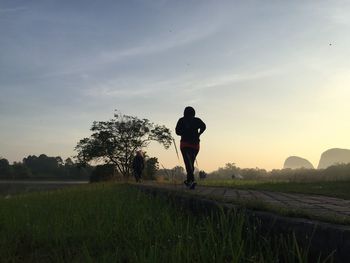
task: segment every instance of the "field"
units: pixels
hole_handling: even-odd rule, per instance
[[[50,181],[46,180],[26,180],[28,181],[21,180],[13,181],[7,180],[9,181],[0,180],[0,197],[3,196],[8,197],[14,195],[33,192],[44,191],[54,190],[64,188],[71,186],[87,183],[87,181],[60,180],[54,180]]]
[[[0,198],[0,244],[1,262],[166,262],[278,262],[307,262],[308,254],[307,247],[299,246],[293,236],[269,236],[258,234],[257,224],[247,221],[244,215],[235,212],[206,215],[195,215],[164,199],[151,197],[139,192],[134,186],[109,183],[72,187],[51,192],[43,192],[20,195],[6,199]],[[314,258],[311,262],[317,262]]]
[[[346,199],[350,199],[350,180],[326,181],[319,181],[299,182],[281,181],[253,180],[248,180],[226,179],[220,180],[205,180],[199,181],[199,185],[214,186],[220,186],[231,187],[241,189],[263,190],[285,192],[296,193],[313,194],[329,196],[341,198]]]

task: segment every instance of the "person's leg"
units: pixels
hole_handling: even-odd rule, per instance
[[[187,182],[193,182],[194,180],[194,164],[196,157],[198,153],[198,150],[192,148],[186,147],[181,149],[182,154],[186,169],[187,175]]]
[[[187,176],[187,182],[190,182],[192,177],[193,177],[193,170],[191,162],[190,152],[190,148],[186,148],[188,147],[184,148],[181,148],[181,151],[183,158],[186,170]]]
[[[189,150],[190,165],[192,169],[191,174],[190,182],[194,181],[194,166],[195,168],[194,164],[196,159],[197,153],[198,155],[199,150],[191,148]]]

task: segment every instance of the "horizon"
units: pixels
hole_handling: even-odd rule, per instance
[[[316,169],[314,170],[323,169],[325,168],[319,168],[319,166],[321,162],[322,155],[327,152],[334,150],[346,151],[350,151],[350,149],[334,148],[330,148],[332,149],[328,149],[321,153],[319,162],[316,165],[311,162],[310,161],[299,156],[288,156],[285,161],[290,158],[294,158],[294,157],[303,159],[309,162],[313,165],[313,168],[304,168],[307,169]],[[225,168],[226,164],[233,164],[239,168],[244,169],[264,169],[269,172],[273,170],[274,169],[281,170],[286,168],[283,167],[275,168],[271,169],[267,169],[260,167],[241,167],[235,163],[229,162],[220,166],[213,170],[208,171],[204,171],[209,173],[217,171],[220,168]],[[74,156],[63,157],[59,155],[50,156],[44,153],[39,154],[31,154],[27,156],[24,156],[21,160],[17,160],[13,161],[8,160],[11,165],[12,165],[16,162],[22,162],[24,158],[26,158],[34,155],[38,157],[43,154],[49,157],[61,157],[63,161],[64,161],[69,158],[75,161]],[[176,167],[176,166],[180,166],[184,167],[185,166],[180,164],[173,166],[175,167],[164,167],[161,162],[158,164],[160,165],[159,169],[172,169]],[[6,157],[2,156],[0,156],[0,160],[2,158],[7,159]],[[96,163],[91,165],[95,165],[99,162],[94,162]],[[198,165],[198,167],[196,165],[196,168],[200,170]],[[149,156],[149,158],[155,157],[153,156]],[[337,162],[336,162],[332,164],[338,164]],[[338,154],[338,159],[339,157],[339,152]],[[328,160],[328,162],[333,162]],[[291,168],[293,169],[298,169],[296,168]],[[198,161],[196,161],[197,165]],[[339,163],[339,164],[343,164],[341,163],[343,162]],[[175,148],[174,149],[176,152]]]
[[[198,156],[198,165],[201,170],[213,171],[227,163],[233,163],[242,168],[281,169],[285,160],[291,155],[308,159],[316,168],[323,152],[332,148],[350,149],[348,114],[350,110],[350,68],[349,3],[345,1],[298,1],[278,3],[274,1],[222,1],[218,3],[211,1],[152,1],[136,0],[125,2],[106,1],[102,3],[91,1],[1,1],[0,6],[0,132],[0,155],[11,162],[18,161],[29,155],[60,156],[64,159],[75,155],[74,148],[80,139],[90,136],[92,121],[104,121],[112,118],[115,108],[124,114],[145,118],[153,122],[170,128],[179,148],[179,137],[175,135],[174,128],[185,107],[191,105],[196,109],[196,115],[207,124],[207,130],[201,137],[201,149]],[[184,166],[181,156],[179,161],[172,145],[168,151],[153,142],[146,151],[152,157],[156,157],[163,166],[171,168],[177,165]]]

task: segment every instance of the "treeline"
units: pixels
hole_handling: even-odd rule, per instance
[[[166,169],[168,168],[163,167],[157,171],[156,176],[165,180],[165,181],[169,181],[173,180],[178,181],[184,180],[186,177],[186,173],[185,169],[181,166],[176,166],[171,169]]]
[[[258,180],[262,180],[266,179],[269,180],[298,181],[329,180],[331,181],[336,180],[350,180],[350,163],[346,164],[337,164],[329,167],[325,169],[308,169],[304,168],[296,169],[275,169],[271,171],[266,171],[268,170],[257,168],[241,168],[237,167],[234,163],[227,163],[224,167],[220,167],[215,171],[208,174],[206,178],[213,179],[239,179]]]
[[[182,166],[175,166],[174,168],[168,169],[163,167],[163,168],[158,170],[156,174],[156,177],[157,175],[159,181],[177,181],[175,182],[183,181],[187,178],[186,171]],[[195,167],[194,171],[195,177],[199,179],[203,179],[207,178],[207,174],[206,172]]]
[[[22,162],[15,162],[11,165],[7,159],[0,157],[0,179],[63,179],[86,180],[93,182],[122,179],[124,176],[119,173],[114,164],[106,164],[93,166],[86,163],[81,163],[75,162],[70,158],[63,160],[60,156],[52,157],[42,154],[38,156],[34,155],[30,155],[22,159]],[[151,157],[145,156],[145,166],[142,177],[147,180],[155,180],[157,171],[159,170],[159,163],[157,157]],[[128,176],[131,177],[132,173]]]
[[[22,160],[22,162],[15,162],[11,165],[8,160],[0,157],[0,178],[5,179],[45,179],[49,178],[66,179],[88,179],[93,169],[94,168],[88,165],[82,166],[78,163],[74,162],[70,157],[64,160],[59,156],[55,157],[50,157],[44,154],[38,156],[34,155],[30,155]]]
[[[104,164],[95,166],[91,174],[90,178],[90,182],[96,182],[114,180],[122,180],[127,179],[127,177],[131,178],[133,174],[130,174],[126,177],[117,170],[115,164],[108,163],[110,164]],[[145,153],[145,160],[144,164],[145,166],[142,173],[142,178],[146,180],[155,180],[156,178],[157,173],[159,169],[159,165],[158,158],[154,157],[148,157]],[[130,170],[132,170],[131,167]]]

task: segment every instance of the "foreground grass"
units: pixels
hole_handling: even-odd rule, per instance
[[[233,213],[208,216],[196,216],[179,208],[171,206],[166,200],[147,196],[131,186],[112,184],[99,184],[72,188],[53,192],[30,194],[9,199],[0,199],[0,248],[1,262],[279,262],[307,262],[308,254],[308,249],[300,246],[293,237],[273,237],[261,236],[257,233],[255,224],[248,224],[243,215]]]
[[[309,194],[313,194],[329,196],[346,199],[350,199],[350,181],[341,181],[299,182],[285,182],[273,181],[269,182],[265,180],[243,180],[230,179],[226,180],[204,180],[199,182],[200,185],[213,186],[220,186],[231,187],[241,189],[263,190],[283,192],[300,193]]]

